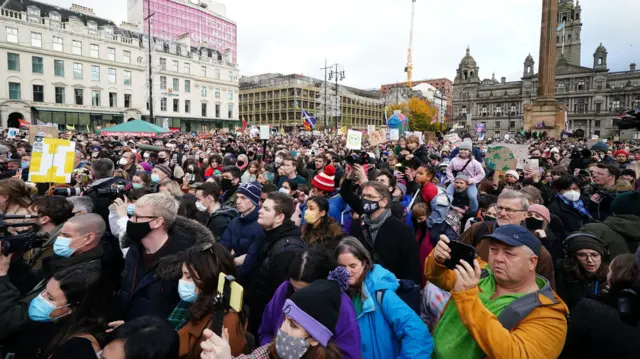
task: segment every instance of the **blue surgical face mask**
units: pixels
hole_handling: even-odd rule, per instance
[[[181,299],[186,302],[191,303],[195,302],[197,298],[197,294],[195,291],[196,286],[194,282],[191,282],[180,279],[178,285],[178,293]]]
[[[72,256],[76,249],[70,248],[71,239],[63,236],[58,236],[54,242],[53,249],[55,254],[59,256],[67,258]]]
[[[31,320],[38,322],[50,322],[60,318],[51,318],[50,315],[54,310],[63,307],[57,307],[53,304],[44,299],[41,293],[32,300],[29,307],[28,314]]]
[[[21,161],[21,167],[22,169],[26,169],[29,168],[29,162],[27,161]]]
[[[132,183],[132,187],[135,189],[140,189],[144,187],[144,184],[142,183]]]
[[[127,213],[129,216],[133,216],[134,214],[135,208],[135,204],[128,204],[127,207]]]
[[[152,174],[151,177],[151,181],[154,183],[158,183],[160,182],[160,178],[159,175],[155,174]]]

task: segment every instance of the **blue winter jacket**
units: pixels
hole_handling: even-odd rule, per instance
[[[399,285],[397,279],[391,272],[376,264],[373,269],[367,276],[362,288],[363,302],[363,310],[357,318],[361,335],[362,355],[363,359],[390,359],[394,358],[401,359],[430,359],[433,349],[433,339],[424,323],[413,310],[402,301],[395,293]],[[382,307],[378,304],[376,291],[386,291],[382,297]]]
[[[264,230],[257,222],[259,209],[257,206],[252,212],[245,216],[239,216],[231,220],[220,241],[221,244],[228,249],[234,251],[234,256],[237,257],[246,254],[244,262],[241,266],[237,267],[239,279],[241,283],[246,283],[252,273],[251,272],[256,264],[257,260],[264,238]]]
[[[343,225],[343,213],[348,206],[346,202],[342,198],[339,193],[336,192],[328,198],[329,206],[329,211],[328,215],[335,220],[338,224]],[[300,206],[302,218],[301,224],[304,224],[304,214],[306,210],[306,202]]]

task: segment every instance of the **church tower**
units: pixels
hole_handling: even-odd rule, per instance
[[[581,66],[581,31],[582,25],[581,8],[578,0],[574,4],[574,0],[559,0],[558,7],[558,24],[561,28],[564,23],[564,29],[557,31],[556,47],[557,45],[556,59],[559,60],[562,56],[570,65]]]

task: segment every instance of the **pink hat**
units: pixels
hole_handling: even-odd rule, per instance
[[[551,219],[549,210],[545,207],[539,204],[535,204],[530,206],[529,205],[528,212],[535,213],[536,213],[543,217],[547,223],[551,223],[550,222]]]

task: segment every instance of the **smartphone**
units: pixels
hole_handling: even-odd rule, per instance
[[[473,246],[456,241],[450,241],[448,245],[451,250],[450,255],[452,257],[444,262],[444,266],[453,271],[456,265],[460,264],[460,260],[464,260],[472,266],[473,266],[473,262],[476,256],[475,248]]]
[[[220,336],[222,335],[223,323],[224,316],[229,309],[233,309],[237,312],[241,312],[243,301],[243,287],[236,282],[234,277],[220,272],[218,282],[217,294],[213,301],[213,309],[210,329],[215,333]]]

